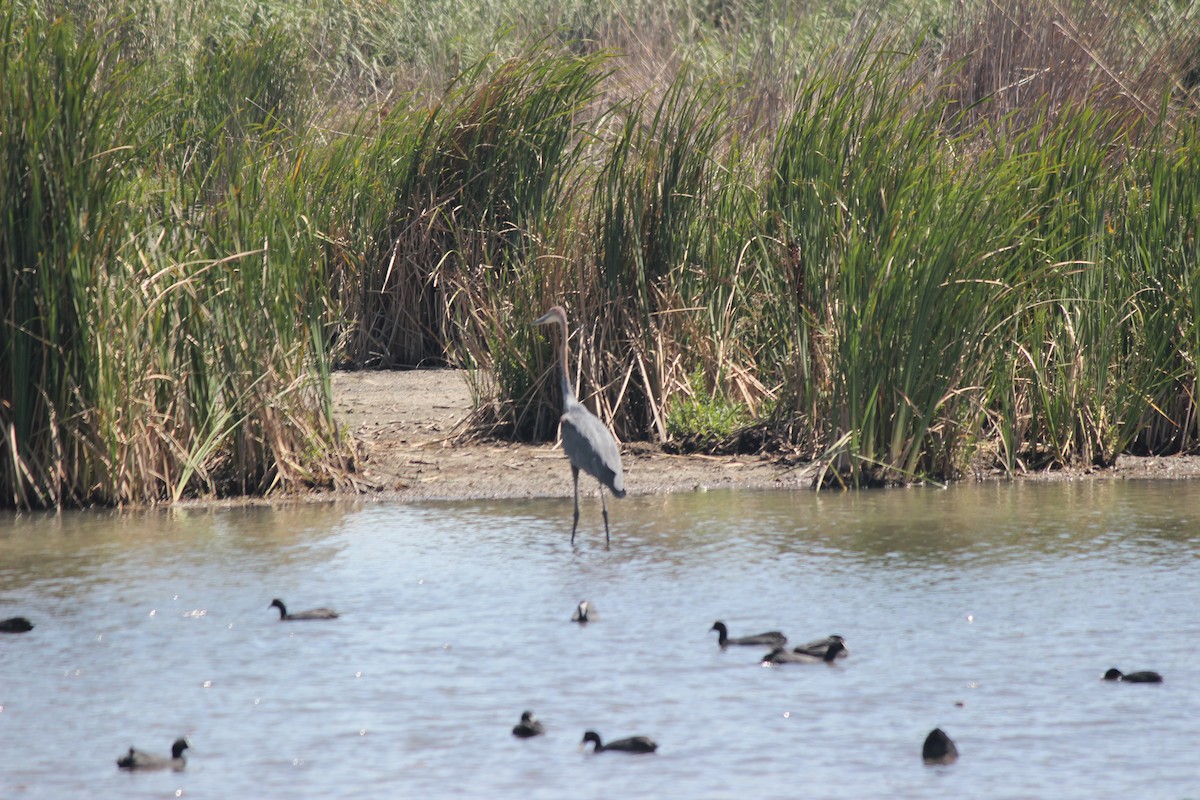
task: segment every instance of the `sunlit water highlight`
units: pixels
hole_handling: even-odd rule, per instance
[[[614,542],[606,552],[596,501],[586,501],[577,548],[569,546],[570,500],[5,516],[0,519],[0,617],[25,614],[37,625],[29,634],[0,636],[0,797],[361,798],[365,797],[596,798],[631,797],[1188,797],[1200,791],[1195,720],[1200,719],[1200,502],[1191,483],[1100,482],[1056,485],[997,485],[839,494],[723,492],[629,498],[611,504]],[[762,648],[718,648],[710,626],[719,618],[737,635],[780,628],[796,643],[831,633],[845,635],[852,655],[836,665],[759,667]],[[192,741],[186,772],[120,774],[113,761],[131,745],[164,754],[179,734]],[[586,728],[610,738],[646,733],[661,745],[655,756],[580,753],[577,745]],[[936,725],[956,739],[962,758],[949,767],[925,767],[919,758],[921,740]],[[280,623],[268,604],[278,596],[294,610],[329,604],[343,613],[335,622]],[[1098,679],[1109,666],[1161,671],[1164,685],[1112,685]],[[546,736],[518,741],[509,732],[526,708],[546,722]],[[568,622],[577,601],[593,600],[601,617],[585,627]]]

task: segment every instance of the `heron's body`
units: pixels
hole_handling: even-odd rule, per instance
[[[579,518],[579,474],[581,470],[599,481],[607,544],[610,540],[607,508],[604,493],[605,486],[619,499],[626,495],[619,447],[614,436],[596,416],[578,401],[568,376],[568,329],[565,311],[559,306],[553,306],[533,324],[557,323],[560,327],[559,364],[563,406],[561,421],[562,447],[571,464],[574,489],[574,515],[571,541],[574,542]]]
[[[620,452],[614,437],[599,419],[571,396],[561,418],[563,448],[573,468],[589,474],[605,487],[609,488],[616,497],[621,498],[626,494],[624,484]]]
[[[279,608],[280,614],[280,621],[298,621],[335,619],[339,616],[337,612],[331,609],[322,607],[299,612],[291,613],[288,612],[284,603],[279,599],[274,599],[269,607]]]
[[[190,747],[186,739],[181,738],[175,741],[172,748],[172,753],[170,757],[152,754],[130,747],[128,753],[118,758],[116,762],[119,768],[127,770],[154,770],[167,769],[182,770],[187,765],[182,752]]]

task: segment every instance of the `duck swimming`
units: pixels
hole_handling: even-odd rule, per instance
[[[288,613],[285,604],[278,598],[273,600],[269,607],[274,607],[279,609],[280,613],[280,621],[291,621],[314,620],[335,619],[339,616],[337,612],[331,609],[323,607],[294,613]]]
[[[591,619],[596,619],[596,609],[590,602],[585,600],[580,602],[577,607],[572,616],[571,621],[582,623],[587,623],[589,620],[589,614]]]
[[[928,734],[923,744],[922,757],[926,764],[949,764],[957,759],[958,755],[956,745],[941,728],[936,728]]]
[[[1158,673],[1154,671],[1139,671],[1131,673],[1123,673],[1115,667],[1108,669],[1102,678],[1107,681],[1118,681],[1134,683],[1163,683],[1163,677]]]
[[[185,768],[186,764],[183,753],[189,746],[188,739],[180,738],[173,743],[171,756],[169,757],[153,754],[138,750],[131,746],[128,753],[118,758],[116,762],[119,769],[132,770],[153,770],[166,769],[181,770]]]
[[[654,753],[658,745],[651,739],[644,736],[638,736],[617,740],[604,745],[596,732],[590,730],[585,732],[580,746],[581,750],[589,741],[594,744],[593,752],[616,751],[634,753]]]
[[[783,647],[777,647],[763,657],[762,664],[800,663],[805,664],[825,663],[831,664],[838,658],[840,653],[845,649],[842,643],[834,641],[829,646],[823,655],[819,656],[800,652],[790,651]]]
[[[844,658],[849,655],[849,651],[845,645],[845,639],[839,635],[832,635],[811,641],[793,648],[793,652],[815,656],[823,658],[827,651],[835,642],[840,644],[841,648],[837,654],[837,658]]]
[[[542,723],[536,719],[531,711],[524,711],[520,721],[512,730],[513,735],[522,738],[530,738],[544,733],[544,727]]]
[[[709,631],[718,631],[718,643],[721,648],[730,645],[766,645],[774,647],[781,647],[786,644],[786,636],[780,632],[774,631],[743,637],[732,638],[728,636],[727,627],[723,622],[717,620]]]

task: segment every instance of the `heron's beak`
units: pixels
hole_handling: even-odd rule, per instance
[[[546,313],[540,317],[535,320],[533,324],[536,325],[546,324],[554,319],[551,313]]]

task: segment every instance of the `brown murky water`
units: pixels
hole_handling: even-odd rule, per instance
[[[0,797],[360,798],[365,797],[878,797],[1183,797],[1197,790],[1195,720],[1200,717],[1200,504],[1194,484],[1124,482],[841,493],[722,492],[632,498],[611,504],[614,544],[606,551],[594,501],[586,503],[576,548],[569,546],[570,500],[10,516],[0,517],[0,616],[25,615],[37,624],[29,634],[0,636]],[[835,665],[759,667],[760,648],[718,648],[710,626],[720,618],[735,635],[780,628],[796,643],[835,632],[845,636],[852,654]],[[120,774],[113,761],[131,745],[164,753],[180,734],[192,741],[185,772]],[[609,738],[646,733],[660,743],[655,756],[580,753],[577,746],[586,728]],[[949,767],[925,767],[919,757],[922,739],[936,725],[956,739],[962,758]],[[343,613],[336,621],[284,624],[267,604],[278,596],[296,610],[326,604]],[[1098,678],[1108,666],[1164,672],[1163,685],[1106,684]],[[545,736],[519,741],[508,732],[526,708],[546,722]],[[594,601],[601,618],[583,627],[567,621],[580,598]]]

